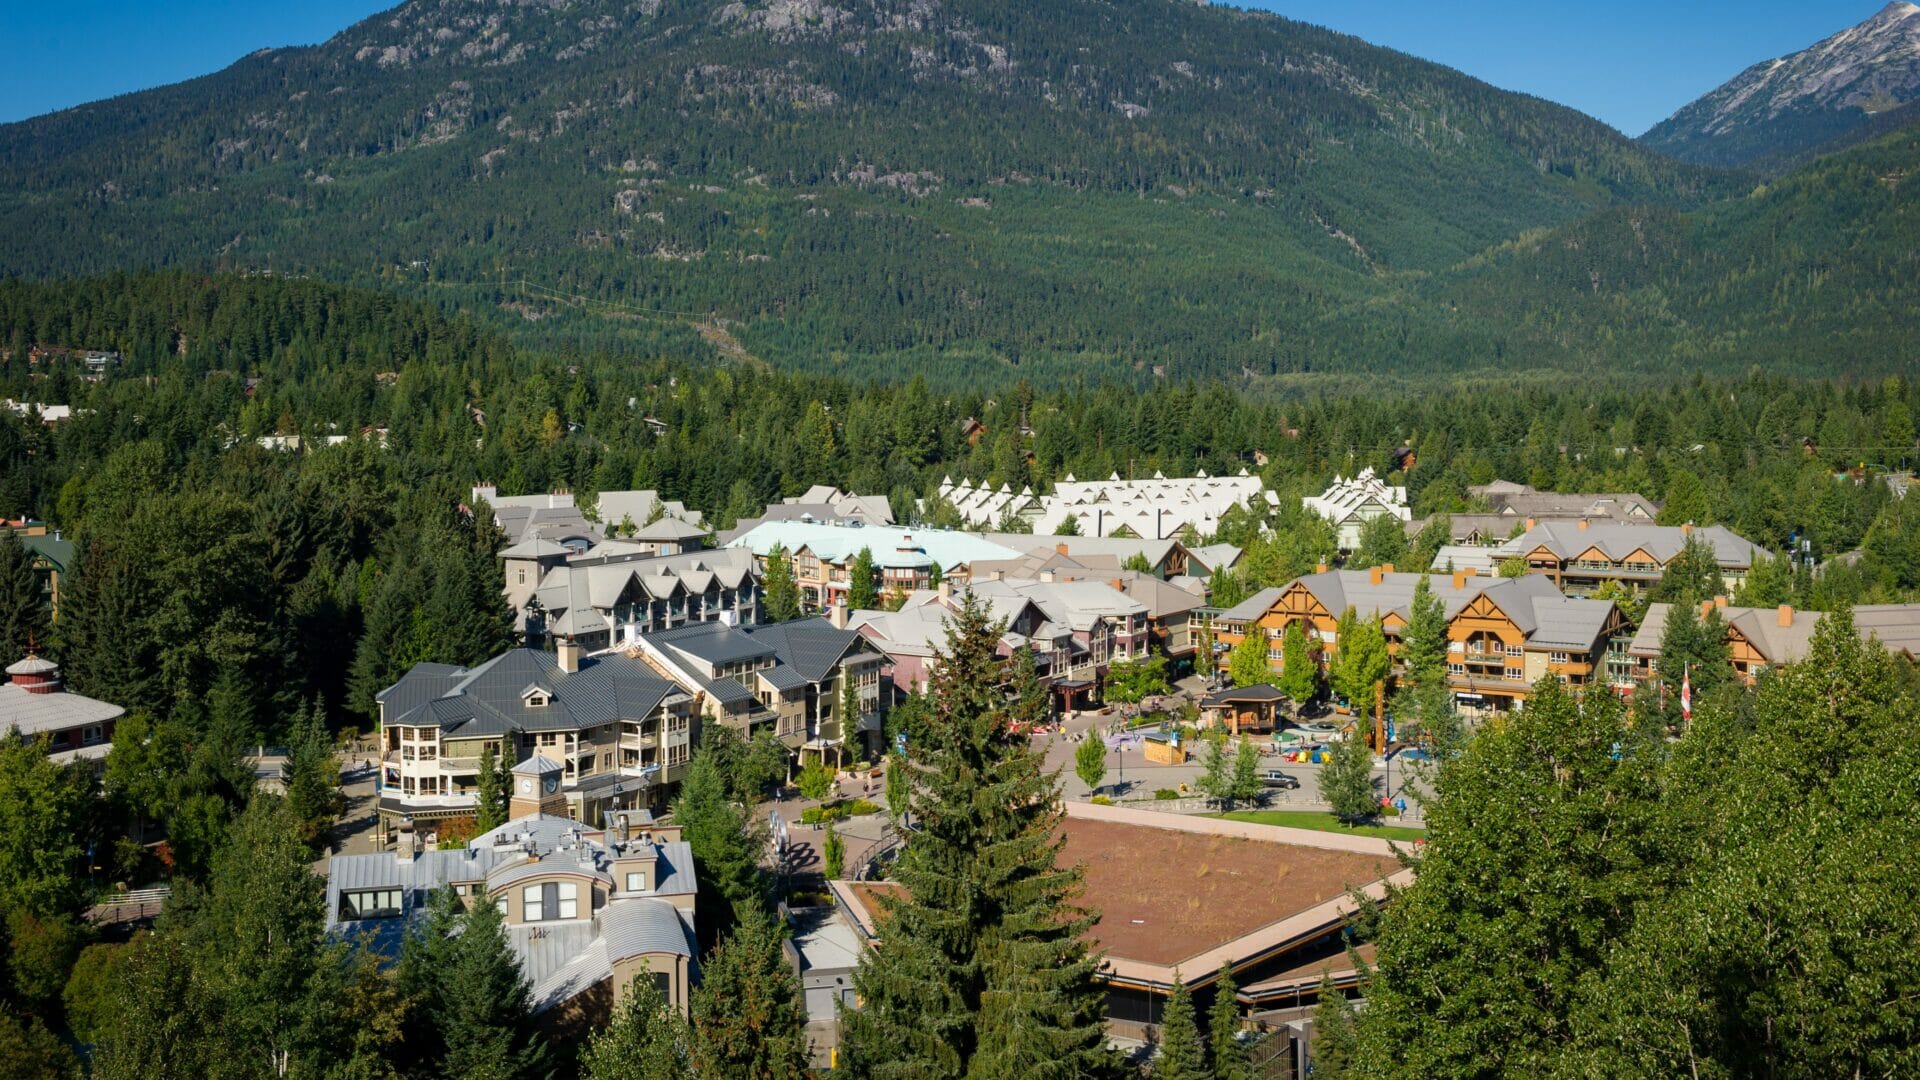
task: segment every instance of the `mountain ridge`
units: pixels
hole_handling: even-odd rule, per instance
[[[1848,145],[1848,132],[1920,98],[1920,4],[1894,0],[1870,18],[1789,55],[1755,63],[1724,84],[1692,102],[1641,136],[1642,143],[1680,159],[1706,165],[1778,169],[1804,159],[1809,152]]]

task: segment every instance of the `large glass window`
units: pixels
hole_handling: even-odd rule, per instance
[[[342,921],[361,919],[397,917],[401,912],[401,889],[382,889],[345,892],[341,894],[339,916]]]
[[[523,922],[533,922],[573,919],[577,917],[578,884],[574,882],[549,882],[523,887]]]

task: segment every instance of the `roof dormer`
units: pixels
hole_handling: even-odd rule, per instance
[[[551,692],[545,688],[536,684],[527,686],[523,691],[521,697],[524,705],[529,708],[544,708],[550,705],[552,698]]]

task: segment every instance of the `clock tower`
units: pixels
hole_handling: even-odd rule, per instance
[[[565,816],[567,807],[565,796],[560,790],[564,768],[558,761],[536,754],[511,768],[512,788],[509,803],[509,820],[537,814]]]

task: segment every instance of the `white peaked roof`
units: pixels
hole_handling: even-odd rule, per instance
[[[1170,478],[1157,471],[1151,479],[1122,481],[1116,472],[1105,481],[1078,481],[1070,472],[1054,485],[1052,495],[1036,496],[1029,487],[1015,493],[1004,482],[996,492],[989,484],[977,488],[943,479],[938,495],[951,504],[972,528],[992,528],[1011,514],[1026,520],[1037,534],[1057,534],[1071,517],[1080,535],[1102,538],[1126,530],[1143,539],[1169,539],[1180,536],[1190,527],[1204,536],[1217,532],[1221,516],[1231,507],[1278,503],[1258,478],[1245,475],[1237,477],[1211,477],[1202,472],[1194,477]]]
[[[1412,519],[1405,486],[1390,486],[1376,476],[1371,466],[1352,478],[1337,476],[1331,486],[1320,495],[1303,497],[1302,503],[1305,508],[1338,525],[1355,519],[1389,514],[1404,522]]]

